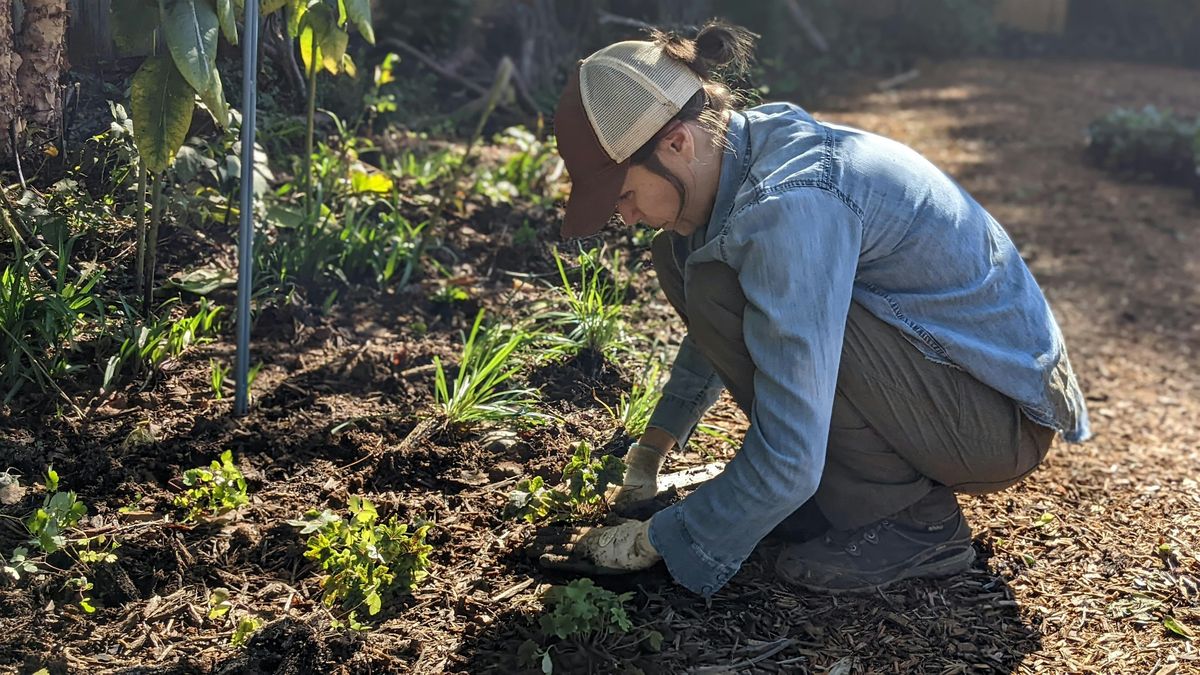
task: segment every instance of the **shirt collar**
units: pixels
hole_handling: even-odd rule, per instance
[[[730,115],[725,137],[726,147],[723,157],[717,193],[709,222],[703,230],[704,242],[713,240],[720,232],[731,211],[739,188],[745,180],[751,164],[751,150],[748,123],[745,115],[739,111],[733,111]]]

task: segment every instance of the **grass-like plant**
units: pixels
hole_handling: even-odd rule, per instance
[[[365,498],[353,496],[349,499],[350,520],[328,510],[308,512],[304,519],[287,522],[302,528],[301,533],[309,535],[305,557],[315,561],[326,575],[321,581],[325,607],[341,606],[350,629],[359,630],[366,628],[357,621],[357,611],[365,606],[369,615],[374,616],[380,611],[384,602],[395,596],[412,590],[428,575],[430,546],[424,541],[432,524],[421,524],[410,531],[408,524],[399,523],[395,514],[385,521],[380,521],[375,506]]]
[[[611,260],[611,272],[605,268],[603,254],[599,249],[591,249],[578,255],[578,271],[580,279],[578,285],[572,283],[563,259],[555,250],[553,254],[561,283],[556,289],[561,300],[561,308],[549,311],[545,315],[558,330],[559,335],[547,336],[558,351],[574,354],[587,350],[609,357],[624,347],[626,339],[622,317],[624,297],[628,282],[617,279],[615,275],[619,267],[619,256],[615,252]]]
[[[661,397],[661,392],[658,386],[660,371],[660,365],[656,362],[651,362],[643,371],[641,379],[633,383],[629,394],[621,393],[617,406],[614,408],[602,403],[611,416],[622,425],[625,435],[636,439],[644,433],[657,403]]]
[[[0,384],[3,401],[8,404],[26,384],[33,384],[43,393],[59,390],[58,381],[83,366],[70,362],[70,354],[85,317],[100,314],[101,305],[93,289],[100,278],[96,275],[73,281],[69,280],[65,266],[61,265],[52,281],[32,274],[36,261],[44,252],[37,251],[19,256],[0,271],[0,355]],[[66,261],[69,254],[69,245],[59,249],[59,261]]]
[[[484,329],[484,311],[480,310],[464,343],[456,374],[451,381],[439,357],[434,356],[435,378],[435,398],[441,417],[446,424],[458,427],[511,420],[518,417],[528,420],[542,420],[545,416],[531,409],[539,401],[536,392],[528,388],[511,388],[507,386],[521,367],[514,357],[516,352],[533,337],[523,329],[494,326]]]

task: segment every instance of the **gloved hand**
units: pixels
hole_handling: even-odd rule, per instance
[[[534,552],[540,564],[548,568],[587,574],[620,574],[646,569],[660,561],[661,557],[651,544],[648,537],[649,521],[630,520],[615,526],[554,528],[543,529],[535,539]]]
[[[614,489],[608,496],[609,502],[614,510],[618,511],[653,499],[658,493],[658,475],[665,458],[665,453],[643,443],[634,443],[625,456],[626,470],[622,485]]]

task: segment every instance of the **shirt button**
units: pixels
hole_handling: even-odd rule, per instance
[[[705,584],[701,590],[702,595],[706,596],[711,595],[714,591],[714,586]]]

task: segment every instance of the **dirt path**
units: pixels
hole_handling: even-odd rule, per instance
[[[1084,446],[1056,445],[1043,469],[1018,489],[971,502],[970,515],[978,536],[998,550],[988,565],[1009,580],[1021,619],[1034,628],[1039,645],[1020,661],[1020,671],[1063,672],[1200,672],[1200,650],[1163,629],[1161,617],[1170,615],[1193,626],[1200,624],[1200,537],[1200,277],[1200,210],[1186,190],[1125,182],[1082,163],[1083,132],[1090,121],[1117,106],[1171,108],[1186,116],[1200,114],[1200,72],[1125,64],[979,61],[937,67],[903,90],[856,97],[818,115],[881,133],[911,144],[961,181],[1009,230],[1052,303],[1089,402],[1095,437]],[[1054,535],[1028,529],[1042,511],[1056,515]],[[1178,557],[1168,566],[1155,552],[1160,543],[1169,543]],[[1138,617],[1136,597],[1155,607]],[[1023,553],[1036,559],[1026,570]]]
[[[556,672],[799,672],[876,673],[1094,672],[1171,674],[1200,673],[1200,637],[1189,643],[1163,627],[1168,617],[1200,634],[1200,358],[1200,210],[1186,190],[1126,183],[1083,164],[1083,135],[1087,122],[1117,106],[1167,105],[1187,114],[1200,113],[1200,72],[1100,63],[978,61],[932,66],[901,90],[846,97],[817,116],[882,133],[914,146],[959,179],[1008,228],[1053,303],[1090,405],[1096,438],[1083,446],[1056,445],[1043,469],[1019,487],[998,495],[963,500],[981,553],[976,568],[941,585],[911,583],[868,598],[836,598],[799,593],[773,580],[768,545],[709,603],[685,593],[660,572],[604,582],[615,590],[636,590],[630,619],[665,636],[661,654],[627,636],[554,649]],[[614,404],[638,364],[633,361],[596,372],[581,362],[538,368],[527,377],[564,424],[523,432],[515,439],[443,435],[404,443],[432,399],[432,355],[452,358],[473,306],[448,311],[430,306],[430,288],[346,300],[330,318],[286,308],[260,319],[255,351],[264,361],[254,414],[238,421],[207,394],[208,357],[229,352],[228,340],[193,352],[149,392],[119,397],[85,426],[47,418],[26,418],[0,436],[0,463],[36,477],[49,461],[92,507],[92,527],[126,521],[117,509],[138,498],[139,510],[168,510],[178,474],[232,447],[252,487],[253,499],[234,523],[196,528],[137,526],[129,531],[116,566],[95,580],[96,614],[49,604],[60,596],[53,583],[29,589],[0,588],[0,672],[102,673],[518,672],[516,648],[536,632],[538,585],[566,581],[530,565],[523,551],[534,528],[498,517],[516,476],[537,473],[552,479],[574,440],[606,444],[616,427],[600,403]],[[432,577],[410,597],[387,607],[366,636],[332,631],[296,529],[282,523],[309,508],[340,507],[354,494],[366,494],[386,513],[435,519]],[[545,248],[519,249],[510,240],[529,213],[480,211],[452,241],[475,302],[520,314],[539,296],[503,272],[552,272]],[[210,589],[231,588],[240,611],[254,611],[269,625],[242,650],[229,647],[229,629],[204,618]],[[649,275],[640,276],[633,324],[657,336],[681,337]],[[701,450],[671,460],[669,470],[699,464],[730,449],[705,436]],[[745,423],[726,400],[709,419],[732,431]],[[149,420],[157,440],[147,445],[125,444],[133,428]],[[0,545],[19,544],[20,532],[0,528]],[[533,224],[549,240],[558,223],[545,218]],[[646,257],[623,236],[613,237],[634,259]]]

